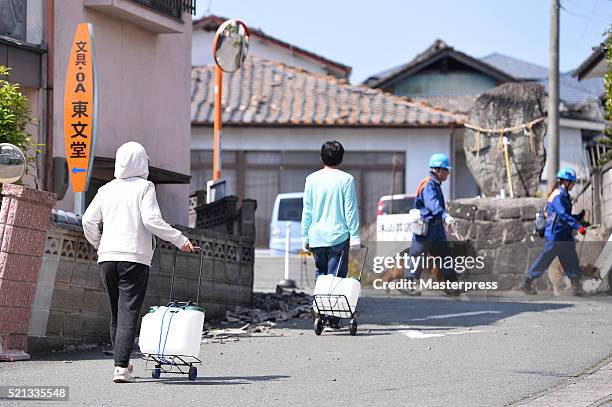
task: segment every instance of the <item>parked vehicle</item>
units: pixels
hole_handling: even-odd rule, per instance
[[[413,207],[415,199],[415,195],[403,194],[397,194],[393,195],[387,195],[380,198],[377,209],[377,228],[376,239],[379,243],[383,241],[390,242],[411,242],[412,236],[409,230],[409,218],[408,213]]]
[[[269,246],[271,254],[276,255],[284,255],[285,249],[286,223],[289,222],[291,226],[290,239],[290,249],[292,253],[296,253],[302,248],[301,231],[301,220],[303,205],[303,192],[295,192],[293,193],[284,193],[278,194],[274,204],[270,226],[270,237]]]
[[[400,214],[408,213],[412,209],[414,204],[415,196],[408,194],[396,194],[394,195],[387,195],[380,198],[377,209],[377,215]]]

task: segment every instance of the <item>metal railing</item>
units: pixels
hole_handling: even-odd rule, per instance
[[[196,0],[132,0],[157,11],[163,14],[177,18],[180,18],[182,12],[188,12],[191,14],[195,15],[196,9]]]

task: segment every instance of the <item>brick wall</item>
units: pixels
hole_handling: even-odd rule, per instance
[[[49,216],[56,199],[54,194],[17,185],[5,184],[2,189],[3,198],[0,213],[0,359],[11,360],[11,351],[26,351],[28,327],[38,279]]]

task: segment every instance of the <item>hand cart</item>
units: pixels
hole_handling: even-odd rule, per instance
[[[318,336],[323,332],[324,327],[329,327],[331,320],[337,320],[342,328],[342,319],[349,319],[349,332],[351,336],[356,335],[358,325],[356,317],[358,315],[355,304],[354,310],[345,294],[315,294],[313,297],[313,325],[315,334]],[[368,252],[368,247],[362,244],[360,248],[365,249],[361,262],[358,280],[360,284]],[[337,269],[340,269],[340,261]]]
[[[162,373],[167,374],[183,374],[188,375],[189,380],[196,381],[198,372],[195,364],[201,365],[202,361],[199,358],[192,355],[170,355],[161,353],[143,353],[141,357],[146,362],[145,366],[145,370],[151,371],[152,378],[159,379]],[[176,269],[176,262],[178,249],[174,249],[172,268],[172,273],[168,307],[179,308],[183,308],[193,306],[198,306],[203,265],[203,256],[204,252],[200,247],[194,246],[194,249],[200,251],[200,256],[198,285],[196,299],[195,303],[191,301],[182,302],[173,299],[173,291]]]

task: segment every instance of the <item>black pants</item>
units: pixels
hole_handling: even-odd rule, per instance
[[[127,367],[135,338],[138,318],[143,304],[148,281],[149,267],[141,263],[108,261],[100,263],[101,277],[109,297],[111,310],[111,319],[110,332],[114,355],[115,366]]]

